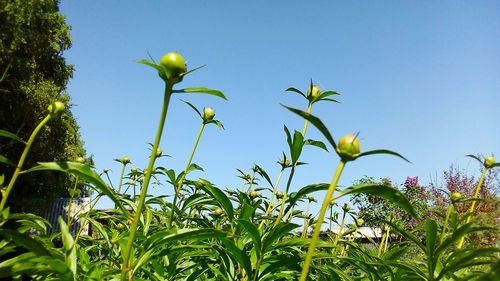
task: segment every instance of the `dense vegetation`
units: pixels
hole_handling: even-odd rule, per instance
[[[83,145],[77,132],[78,126],[70,110],[70,97],[64,92],[68,80],[72,77],[73,67],[66,64],[63,54],[71,45],[70,28],[58,10],[58,1],[36,0],[9,0],[0,2],[0,120],[1,128],[15,133],[22,139],[27,140],[37,124],[45,117],[47,105],[56,100],[65,102],[67,108],[61,118],[52,120],[50,125],[41,129],[31,151],[26,160],[27,166],[33,166],[38,161],[73,160],[80,156],[85,156]],[[68,196],[68,186],[74,183],[74,179],[66,174],[37,173],[29,177],[21,177],[16,188],[11,195],[9,203],[13,210],[24,210],[28,207],[50,201],[52,197]],[[0,138],[0,153],[8,159],[20,159],[24,146],[8,138]],[[11,174],[16,166],[11,162],[6,162],[11,165],[0,165],[0,173]],[[36,203],[30,202],[32,198],[41,198]],[[77,195],[84,191],[79,187]]]
[[[0,177],[2,187],[0,242],[0,277],[11,277],[15,279],[56,280],[490,280],[499,279],[499,249],[493,245],[471,243],[469,238],[482,233],[498,234],[495,226],[479,225],[471,219],[484,204],[480,192],[485,186],[487,175],[500,166],[492,155],[483,159],[469,154],[484,167],[480,179],[470,192],[451,189],[449,194],[438,191],[442,196],[434,215],[429,217],[426,193],[415,178],[409,178],[402,193],[388,181],[377,182],[372,179],[364,179],[347,188],[339,189],[337,184],[346,165],[360,158],[383,154],[408,160],[401,155],[388,149],[363,151],[357,134],[348,134],[336,141],[321,119],[311,114],[314,103],[322,101],[335,101],[336,92],[321,90],[311,82],[306,91],[293,88],[286,89],[305,98],[307,111],[285,106],[286,110],[305,118],[302,132],[283,127],[289,150],[278,163],[283,168],[275,179],[256,164],[249,174],[241,171],[242,185],[239,190],[223,190],[205,179],[192,179],[189,173],[202,168],[192,162],[205,126],[213,124],[222,127],[211,108],[200,109],[187,102],[200,118],[201,126],[184,171],[177,171],[159,165],[155,160],[164,155],[160,142],[170,99],[173,94],[202,93],[226,99],[221,91],[201,87],[180,89],[176,87],[190,73],[179,53],[168,53],[157,63],[145,60],[139,62],[155,69],[165,84],[162,109],[156,137],[153,142],[148,166],[143,170],[130,168],[131,158],[116,159],[123,166],[119,183],[112,184],[105,181],[107,170],[101,175],[83,161],[55,162],[42,162],[33,167],[26,166],[24,156],[29,152],[39,131],[51,120],[60,118],[65,109],[64,103],[57,101],[48,106],[45,117],[36,127],[27,142],[10,132],[0,129],[0,136],[21,143],[25,153],[19,159],[14,174]],[[16,179],[34,176],[41,171],[63,172],[96,190],[98,194],[91,203],[91,211],[59,219],[61,231],[47,236],[48,222],[32,214],[11,213],[6,199],[18,187]],[[309,145],[335,152],[339,160],[332,183],[312,183],[293,193],[290,189],[296,169],[301,166],[300,155]],[[389,211],[389,216],[370,218],[362,207],[362,217],[358,217],[347,204],[342,207],[342,214],[332,215],[332,206],[342,197],[351,195],[367,208],[382,208],[371,213]],[[362,236],[358,231],[365,221],[381,223],[381,237],[368,246],[361,243]],[[149,196],[148,191],[152,178],[171,187],[169,193],[158,197]],[[68,228],[77,219],[90,224],[93,230],[90,235],[80,230],[73,236]],[[308,207],[316,201],[312,194],[326,189],[319,214],[313,217]],[[116,207],[106,212],[92,209],[102,196],[110,197]],[[307,139],[306,134],[309,123],[319,130],[326,141]],[[307,210],[301,212],[298,201],[308,200]],[[7,222],[16,222],[17,230],[4,228]],[[350,224],[344,219],[351,214],[356,224]],[[303,219],[303,227],[292,222],[295,218]],[[332,224],[341,228],[338,232],[328,231]]]

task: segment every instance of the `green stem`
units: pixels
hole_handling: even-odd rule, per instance
[[[336,247],[337,244],[340,237],[342,236],[343,230],[344,225],[345,221],[346,212],[344,210],[343,216],[341,222],[340,229],[336,236],[336,238],[335,238],[333,246]]]
[[[172,84],[167,83],[165,88],[164,99],[158,127],[149,162],[143,182],[135,215],[133,219],[131,224],[129,236],[127,242],[126,248],[125,248],[121,279],[123,280],[127,280],[127,274],[131,269],[129,265],[131,254],[133,249],[133,245],[136,235],[137,230],[145,200],[147,193],[148,187],[154,166],[156,158],[156,154],[161,138],[168,108],[169,103],[172,92]]]
[[[78,182],[78,177],[76,177],[75,184],[70,195],[70,199],[68,203],[67,218],[67,225],[70,230],[71,220],[71,213],[72,203],[77,186]]]
[[[380,246],[379,244],[378,255],[376,256],[380,257],[382,253],[383,245],[386,237],[386,233],[382,231],[383,235],[382,236]]]
[[[97,203],[102,196],[103,195],[98,195],[94,200],[94,202],[89,202],[89,204],[91,204],[89,211],[86,213],[81,225],[76,235],[74,240],[74,244],[76,245],[78,240],[85,225],[86,224],[91,212],[94,208]]]
[[[311,201],[309,201],[307,206],[305,215],[304,220],[303,226],[302,237],[305,238],[307,233],[308,224],[308,220],[309,212]]]
[[[124,174],[126,165],[128,164],[124,163],[123,163],[121,171],[121,175],[120,175],[118,187],[117,192],[119,195],[121,190]]]
[[[386,233],[386,239],[384,247],[384,253],[387,252],[388,247],[389,243],[390,233],[390,228],[389,228]]]
[[[268,207],[266,210],[264,217],[270,216],[269,215],[270,213],[273,208],[275,196],[280,181],[284,170],[284,168],[282,168],[275,183],[274,189],[273,189],[271,197],[269,203]],[[265,218],[260,224],[259,226],[259,230],[261,230],[265,222]]]
[[[475,190],[474,197],[472,198],[477,199],[478,197],[478,195],[481,187],[484,181],[488,168],[485,168],[483,172],[482,173],[481,177]],[[474,200],[468,212],[468,216],[466,220],[466,225],[468,222],[469,224],[472,217],[472,215],[474,211],[477,200]],[[461,249],[461,248],[463,245],[465,238],[465,236],[462,236],[457,246],[457,249]]]
[[[254,181],[255,179],[255,170],[253,170],[252,175],[250,178],[249,186],[248,188],[248,192],[250,192]]]
[[[36,136],[45,124],[52,118],[53,114],[49,114],[42,120],[34,130],[30,136],[28,140],[12,177],[6,189],[2,191],[2,199],[0,203],[0,213],[2,213],[6,204],[9,195],[20,173],[29,151]]]
[[[305,135],[307,130],[308,125],[308,121],[307,118],[304,122],[304,124],[302,132],[302,135],[305,139]],[[309,103],[307,110],[307,113],[311,114],[310,113],[312,108],[312,104],[314,103],[310,102]]]
[[[311,243],[309,247],[307,252],[305,261],[299,281],[305,281],[307,277],[312,259],[319,236],[324,217],[330,203],[334,191],[337,185],[345,165],[345,162],[341,160],[338,165],[336,170],[332,181],[329,187],[321,207],[318,219],[316,223],[313,235],[311,239]]]
[[[445,233],[450,216],[453,209],[453,204],[450,204],[447,210],[446,214],[445,219],[442,230],[440,237],[440,243],[442,243],[444,241]]]
[[[283,216],[284,208],[286,202],[288,197],[288,194],[292,179],[295,172],[296,165],[294,164],[291,169],[291,170],[287,183],[284,194],[282,200],[279,212],[275,222],[274,226],[276,226],[280,223]]]
[[[196,150],[203,131],[206,124],[203,122],[200,128],[196,137],[195,142],[192,149],[183,174],[175,190],[175,192],[173,202],[173,207],[176,207],[178,196],[180,190],[183,185],[186,175],[190,166]],[[172,208],[171,216],[170,216],[168,225],[170,229],[172,225],[174,215],[174,211]]]

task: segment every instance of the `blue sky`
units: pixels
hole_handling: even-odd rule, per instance
[[[165,53],[176,50],[186,58],[189,68],[207,64],[205,68],[187,77],[177,87],[202,86],[223,90],[229,101],[202,95],[173,95],[161,146],[173,158],[161,158],[159,165],[181,171],[185,165],[201,120],[179,99],[185,99],[199,107],[212,106],[227,130],[207,126],[194,159],[206,171],[191,174],[192,178],[207,178],[222,188],[239,188],[241,184],[236,168],[247,171],[257,162],[274,180],[279,172],[277,161],[287,149],[283,125],[301,131],[303,121],[282,107],[281,103],[306,110],[306,101],[298,95],[284,92],[287,87],[307,88],[311,78],[324,90],[339,91],[341,104],[317,103],[311,112],[323,120],[336,139],[345,134],[359,131],[362,149],[388,148],[399,152],[411,160],[413,165],[389,156],[374,156],[349,163],[341,179],[340,185],[348,185],[365,175],[377,178],[388,177],[401,184],[407,176],[417,176],[425,185],[453,164],[473,175],[478,175],[478,166],[464,154],[500,154],[500,16],[500,3],[496,1],[153,1],[86,1],[62,1],[61,9],[72,29],[73,47],[64,55],[76,70],[68,88],[74,104],[73,111],[78,120],[88,153],[93,155],[97,170],[110,167],[114,181],[118,178],[120,166],[111,159],[128,155],[136,167],[145,168],[149,156],[148,143],[153,141],[162,101],[163,83],[152,69],[134,62],[147,57],[147,51],[157,60]],[[307,146],[300,159],[310,164],[299,167],[292,187],[293,191],[310,183],[330,182],[338,160],[337,155]],[[167,186],[150,189],[153,194],[172,194],[172,187]],[[312,127],[306,137],[324,140]],[[111,206],[110,201],[102,201],[101,207]]]

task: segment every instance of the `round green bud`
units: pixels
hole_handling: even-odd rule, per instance
[[[50,114],[59,114],[63,112],[65,108],[65,104],[64,103],[59,101],[54,101],[56,102],[52,102],[48,107],[48,110]]]
[[[276,197],[279,199],[283,198],[284,195],[283,192],[279,191],[276,192]]]
[[[218,209],[217,207],[214,211],[214,214],[218,217],[222,216],[223,212],[223,211],[222,209],[218,207]]]
[[[331,201],[330,199],[329,206],[332,207],[333,207],[335,203],[335,201],[333,198]]]
[[[356,135],[352,134],[348,134],[340,138],[340,139],[336,149],[340,156],[343,158],[351,159],[359,155],[360,151],[360,144],[358,139]]]
[[[127,164],[131,163],[131,162],[129,158],[129,157],[126,156],[121,159],[122,164],[126,165]]]
[[[308,201],[310,202],[315,201],[315,200],[314,196],[310,195],[309,197],[308,195]]]
[[[453,192],[450,197],[451,197],[452,202],[456,202],[461,200],[462,198],[462,196],[460,192]]]
[[[158,147],[156,153],[156,157],[161,157],[162,155],[162,149]]]
[[[312,91],[310,87],[307,92],[307,97],[310,99],[314,100],[318,98],[320,96],[321,92],[319,87],[313,84]]]
[[[363,218],[358,218],[356,221],[356,226],[359,227],[363,226],[365,222]]]
[[[384,228],[384,232],[385,230],[386,232],[390,230],[390,228],[387,224]]]
[[[346,202],[342,207],[343,211],[345,212],[349,212],[350,211],[350,207]]]
[[[138,169],[136,167],[132,167],[134,168],[131,168],[130,172],[133,173],[137,173]]]
[[[75,160],[75,162],[82,163],[82,164],[85,163],[85,158],[80,156],[79,158],[78,156]]]
[[[207,122],[213,120],[215,113],[213,109],[209,107],[204,108],[202,118],[205,122]]]
[[[486,157],[484,161],[484,164],[485,168],[489,169],[490,168],[495,164],[495,159],[493,155],[489,155],[491,156]]]
[[[258,195],[258,193],[254,190],[250,190],[248,193],[249,197],[252,199],[256,198]]]
[[[185,73],[187,71],[187,67],[184,59],[179,53],[175,52],[171,52],[166,54],[162,57],[160,61],[160,65],[164,67],[166,71],[167,79],[171,80],[175,79],[180,78],[181,74]]]

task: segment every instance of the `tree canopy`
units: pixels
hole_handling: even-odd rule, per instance
[[[59,0],[6,0],[0,2],[0,129],[15,133],[22,139],[27,140],[34,128],[47,113],[49,103],[56,100],[65,101],[67,109],[60,120],[52,120],[39,134],[29,153],[24,167],[28,168],[35,165],[37,161],[63,161],[72,160],[86,153],[79,135],[77,122],[70,110],[70,97],[65,91],[67,84],[73,73],[73,66],[66,63],[63,52],[71,47],[70,27],[65,21],[65,17],[58,11]],[[68,195],[68,188],[74,180],[65,173],[35,173],[20,178],[9,200],[9,205],[16,209],[26,205],[26,201],[33,198],[44,199]],[[0,153],[16,164],[22,152],[23,145],[6,138],[0,138]],[[12,172],[13,168],[0,164],[0,173],[8,177]]]

